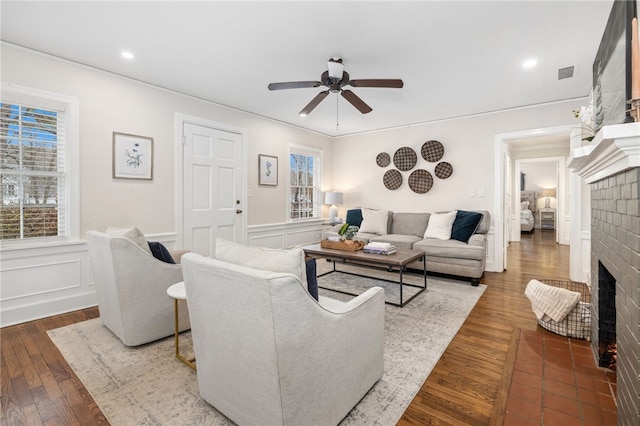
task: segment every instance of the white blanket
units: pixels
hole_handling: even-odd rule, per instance
[[[531,302],[532,308],[538,320],[545,319],[545,315],[557,322],[562,321],[580,300],[581,294],[562,288],[547,285],[537,280],[533,279],[526,285],[525,294]]]

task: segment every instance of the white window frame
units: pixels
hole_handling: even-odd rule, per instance
[[[321,189],[323,162],[323,150],[300,145],[289,144],[286,168],[287,166],[287,187],[286,202],[287,220],[290,222],[301,222],[321,219],[322,194]],[[303,218],[292,218],[291,211],[291,201],[292,181],[291,154],[300,154],[316,158],[314,175],[315,189],[314,199],[318,202],[314,204],[313,213],[313,217]]]
[[[0,249],[37,244],[38,245],[59,244],[63,242],[79,240],[79,111],[79,102],[77,98],[30,88],[23,87],[3,82],[1,86],[0,97],[2,103],[15,104],[48,110],[64,112],[63,117],[65,121],[64,158],[64,168],[65,172],[64,187],[58,189],[64,191],[64,224],[65,234],[61,236],[7,240],[0,240]]]

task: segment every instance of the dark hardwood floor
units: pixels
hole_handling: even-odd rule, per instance
[[[524,234],[521,242],[511,244],[508,251],[508,270],[502,273],[485,273],[481,282],[489,286],[482,297],[399,422],[403,425],[444,424],[454,425],[501,425],[504,421],[508,392],[520,330],[537,330],[537,324],[528,300],[524,295],[525,284],[532,278],[569,279],[569,247],[555,244],[552,231],[536,231],[531,235]],[[75,375],[46,334],[47,330],[97,317],[98,308],[91,308],[0,329],[1,359],[1,390],[0,401],[2,405],[0,425],[91,425],[108,423],[93,399]]]

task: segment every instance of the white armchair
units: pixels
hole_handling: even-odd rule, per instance
[[[384,308],[384,289],[375,287],[346,303],[321,297],[319,303],[306,291],[299,278],[292,274],[259,270],[189,253],[182,260],[187,300],[190,312],[198,381],[201,397],[239,425],[337,425],[383,375]]]
[[[130,238],[93,231],[88,231],[87,238],[91,266],[102,323],[108,328],[127,346],[136,346],[163,338],[174,334],[175,329],[173,300],[167,294],[167,288],[173,284],[182,281],[182,270],[180,264],[170,264],[157,259]],[[186,307],[180,310],[179,322],[181,331],[190,328],[188,311]],[[181,252],[173,257],[178,263]]]

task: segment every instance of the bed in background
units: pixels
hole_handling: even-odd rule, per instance
[[[521,191],[521,199],[520,222],[521,232],[533,232],[535,220],[534,219],[534,214],[536,209],[537,199],[537,193],[534,191]]]

